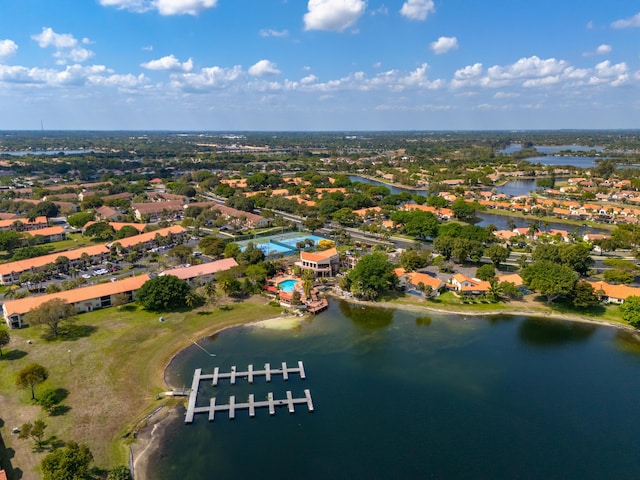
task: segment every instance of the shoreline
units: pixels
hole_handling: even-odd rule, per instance
[[[181,409],[184,409],[182,397],[172,397],[180,399],[176,402],[167,402],[139,421],[132,431],[135,432],[135,442],[130,445],[130,454],[136,480],[148,480],[147,470],[151,455],[157,451],[160,447],[157,443],[162,434],[164,426],[178,417]],[[329,297],[356,304],[382,308],[389,308],[417,312],[428,312],[451,315],[460,315],[466,317],[480,317],[498,315],[529,316],[571,322],[592,324],[627,331],[638,332],[634,327],[620,323],[583,316],[530,310],[505,310],[486,312],[462,312],[427,306],[408,304],[398,304],[390,302],[380,302],[364,301],[353,298],[345,298],[331,292],[324,292]],[[282,320],[304,319],[293,315],[281,315],[269,319],[253,321],[246,323],[221,327],[208,332],[205,336],[215,335],[229,329],[254,325]],[[184,348],[174,353],[165,365],[162,374],[162,380],[167,389],[177,388],[167,383],[166,374],[170,366],[178,356],[191,345]]]
[[[147,470],[151,455],[161,447],[157,443],[161,437],[164,426],[180,416],[180,409],[184,410],[184,399],[189,397],[166,397],[168,401],[137,422],[131,431],[134,435],[135,441],[129,446],[130,454],[130,463],[133,467],[136,480],[148,480]],[[281,315],[276,317],[244,323],[219,327],[206,332],[204,336],[197,339],[197,340],[218,334],[224,331],[235,328],[261,324],[267,322],[298,319],[305,318],[293,315]],[[172,354],[162,370],[162,381],[166,390],[172,390],[178,387],[169,384],[166,377],[167,371],[178,355],[194,344],[190,344]]]

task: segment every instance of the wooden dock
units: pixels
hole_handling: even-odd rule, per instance
[[[306,374],[302,360],[298,362],[298,367],[288,367],[286,362],[282,362],[281,368],[272,368],[267,362],[262,370],[254,370],[253,365],[248,365],[247,371],[239,371],[236,366],[232,366],[229,372],[222,372],[215,366],[213,374],[202,374],[202,369],[195,369],[185,417],[185,423],[192,423],[196,413],[207,413],[210,421],[214,420],[216,411],[228,411],[230,420],[234,418],[236,410],[249,409],[249,417],[254,417],[256,408],[268,407],[270,415],[274,415],[276,407],[287,406],[290,413],[295,413],[295,404],[307,404],[308,410],[313,413],[314,407],[309,389],[304,390],[305,397],[294,398],[290,390],[286,392],[286,399],[274,399],[273,393],[268,393],[266,401],[256,401],[253,394],[249,395],[248,402],[236,403],[236,396],[229,396],[229,404],[216,404],[216,397],[210,398],[208,406],[196,406],[199,388],[201,380],[211,380],[213,386],[217,386],[221,379],[229,379],[231,385],[235,385],[238,378],[246,378],[249,384],[253,383],[255,378],[264,376],[266,382],[270,382],[273,376],[282,375],[283,380],[288,380],[290,374],[299,374],[301,379],[306,379]]]
[[[213,386],[217,386],[220,379],[230,379],[230,384],[235,386],[237,378],[246,378],[251,385],[256,377],[264,376],[269,383],[274,375],[281,375],[286,382],[291,374],[299,373],[301,379],[305,379],[306,375],[302,361],[298,361],[298,367],[288,367],[286,362],[282,362],[281,368],[271,368],[270,364],[266,363],[263,369],[259,370],[254,370],[253,364],[248,366],[246,371],[238,371],[236,366],[232,366],[229,372],[220,372],[219,367],[215,367],[213,374],[199,374],[199,380],[211,380]],[[202,369],[198,369],[197,372]],[[195,372],[194,377],[195,380]]]
[[[286,406],[290,414],[295,413],[295,404],[306,404],[309,412],[313,412],[314,408],[311,394],[309,389],[304,389],[305,397],[294,398],[291,391],[286,391],[286,399],[274,399],[274,395],[271,391],[267,396],[267,400],[263,401],[256,401],[253,394],[249,394],[248,402],[237,403],[235,396],[230,396],[228,404],[216,404],[216,397],[212,397],[208,406],[195,407],[186,411],[185,422],[187,424],[192,423],[195,414],[204,413],[208,414],[208,421],[215,421],[215,412],[228,412],[229,419],[234,419],[237,410],[249,410],[249,418],[255,417],[255,409],[268,407],[270,415],[275,415],[276,407]]]

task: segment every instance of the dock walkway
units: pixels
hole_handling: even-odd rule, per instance
[[[216,404],[216,397],[211,397],[209,406],[194,407],[190,416],[188,411],[185,419],[185,423],[192,423],[194,415],[200,413],[208,413],[208,421],[215,421],[215,412],[228,411],[229,415],[229,419],[234,419],[237,410],[249,410],[249,417],[253,418],[255,415],[255,408],[261,408],[268,407],[270,415],[275,415],[275,411],[276,407],[287,406],[289,413],[295,413],[295,404],[307,404],[308,411],[313,413],[314,407],[309,388],[304,391],[305,397],[294,398],[291,391],[286,391],[286,399],[274,399],[274,395],[272,392],[268,393],[266,401],[256,401],[253,394],[250,394],[247,402],[236,403],[235,396],[230,396],[228,404]]]
[[[274,375],[282,375],[284,380],[288,380],[290,374],[298,373],[301,379],[305,379],[306,375],[302,361],[298,361],[298,367],[288,367],[285,361],[281,363],[281,368],[271,368],[270,363],[266,363],[263,370],[254,370],[253,365],[249,364],[246,371],[238,371],[236,366],[232,366],[229,372],[220,372],[219,367],[215,367],[213,374],[202,374],[201,369],[197,369],[194,375],[199,372],[199,380],[212,380],[212,385],[217,386],[220,379],[230,379],[230,384],[233,386],[238,378],[246,378],[251,385],[256,377],[264,376],[269,383]]]
[[[270,392],[265,401],[256,401],[254,395],[250,393],[248,402],[236,403],[235,396],[229,396],[229,404],[216,404],[216,397],[210,398],[208,406],[196,406],[200,382],[204,380],[211,380],[213,386],[217,386],[221,379],[229,379],[231,385],[235,385],[238,378],[246,378],[251,385],[256,377],[265,376],[266,382],[270,382],[273,376],[281,375],[286,382],[291,374],[299,374],[301,379],[306,379],[306,374],[302,360],[298,362],[298,367],[288,367],[286,362],[282,362],[281,368],[271,368],[270,363],[265,364],[264,369],[254,370],[252,365],[248,365],[247,371],[239,371],[236,366],[232,366],[229,372],[221,372],[219,367],[215,367],[213,374],[202,374],[202,369],[195,369],[185,417],[185,423],[192,423],[196,413],[207,413],[210,421],[214,420],[216,411],[228,411],[230,420],[234,418],[236,410],[248,409],[250,418],[255,417],[255,409],[268,407],[270,415],[275,415],[275,407],[287,406],[290,413],[295,413],[295,404],[307,404],[309,412],[314,412],[314,407],[309,389],[304,390],[305,397],[294,398],[291,391],[286,391],[286,399],[274,399],[274,394]]]

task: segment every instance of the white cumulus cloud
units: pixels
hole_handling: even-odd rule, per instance
[[[363,14],[367,5],[364,0],[309,0],[308,5],[308,11],[304,16],[305,30],[342,31],[354,25]]]
[[[288,36],[289,33],[287,29],[280,31],[272,29],[262,29],[259,31],[259,35],[263,37],[284,37]]]
[[[193,62],[190,57],[186,62],[181,63],[173,54],[141,64],[142,67],[151,70],[163,70],[177,72],[190,72],[193,68]]]
[[[433,0],[406,0],[403,5],[400,11],[401,15],[409,19],[414,20],[422,21],[426,19],[429,13],[435,12],[435,6]]]
[[[64,64],[69,61],[80,63],[84,62],[93,57],[95,53],[90,50],[78,46],[78,41],[73,35],[56,33],[51,27],[44,27],[40,34],[32,35],[31,38],[36,41],[41,48],[53,47],[57,50],[53,55],[58,64]],[[87,38],[83,38],[82,43],[86,45],[92,42]]]
[[[57,60],[57,64],[65,64],[68,60],[76,63],[81,63],[86,61],[94,56],[93,52],[84,48],[73,48],[71,49],[60,50],[54,53],[54,56]]]
[[[437,41],[435,41],[430,44],[430,48],[434,53],[438,55],[446,53],[450,51],[458,48],[457,37],[439,37]]]
[[[152,10],[157,10],[159,14],[168,16],[171,15],[184,15],[186,14],[195,16],[205,10],[216,6],[218,0],[100,0],[101,5],[107,7],[114,7],[140,13],[146,12]]]
[[[203,10],[215,7],[217,4],[217,0],[156,0],[153,2],[155,7],[161,15],[180,15],[187,14],[196,16]]]
[[[15,54],[18,49],[18,45],[14,41],[7,39],[3,40],[0,40],[0,59],[9,57]]]
[[[248,69],[249,75],[258,77],[268,75],[276,75],[280,73],[280,72],[277,68],[276,64],[268,60],[263,59],[259,61]]]
[[[36,41],[41,48],[54,47],[58,49],[77,47],[76,46],[78,42],[72,34],[59,34],[55,32],[49,27],[45,27],[40,34],[32,35],[31,38]]]
[[[590,56],[603,55],[609,54],[612,50],[612,49],[611,45],[605,44],[600,44],[595,50],[583,53],[583,56],[588,57]]]
[[[612,22],[611,27],[615,29],[620,29],[629,28],[640,27],[640,13],[638,13],[631,17],[624,19],[620,19]]]
[[[311,84],[317,82],[318,79],[319,78],[312,74],[306,76],[300,80],[300,83],[303,84]]]
[[[204,68],[199,73],[192,73],[184,74],[174,79],[172,85],[178,88],[195,91],[204,91],[212,89],[220,89],[228,87],[243,77],[243,71],[241,66],[238,65],[230,68],[226,68],[217,66]]]

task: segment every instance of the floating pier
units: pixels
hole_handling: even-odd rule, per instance
[[[204,380],[211,380],[213,386],[217,386],[221,379],[229,379],[231,385],[235,385],[238,378],[246,378],[249,384],[253,384],[255,378],[264,376],[266,382],[270,382],[273,376],[282,375],[283,380],[287,381],[290,374],[299,374],[301,379],[306,379],[306,374],[302,360],[298,362],[298,367],[288,367],[286,362],[282,362],[281,368],[272,368],[267,362],[262,370],[254,370],[253,365],[248,365],[247,371],[239,371],[236,366],[232,366],[229,372],[221,372],[219,367],[215,367],[213,374],[202,374],[202,369],[195,369],[185,417],[185,424],[191,424],[196,413],[207,413],[210,422],[215,420],[215,412],[228,412],[230,419],[234,419],[236,410],[248,409],[250,418],[255,417],[255,409],[268,407],[270,415],[274,415],[276,407],[287,406],[289,413],[295,413],[295,404],[306,404],[309,412],[313,412],[314,408],[310,391],[305,388],[303,397],[294,398],[291,391],[286,391],[286,399],[275,399],[272,392],[268,393],[267,400],[259,401],[255,400],[254,394],[250,394],[247,402],[237,403],[235,395],[230,396],[228,404],[218,404],[215,396],[209,399],[209,405],[196,407],[200,382]]]
[[[232,366],[229,372],[221,372],[219,368],[215,366],[213,374],[202,374],[201,369],[197,369],[194,374],[194,381],[197,372],[199,376],[199,380],[211,380],[213,386],[217,386],[220,379],[230,379],[230,384],[235,385],[238,378],[246,378],[251,385],[254,381],[254,378],[264,376],[269,383],[274,375],[281,375],[286,382],[291,374],[299,373],[301,379],[305,379],[306,375],[302,361],[298,361],[298,367],[288,367],[286,362],[282,362],[281,368],[271,368],[270,363],[266,363],[263,369],[259,370],[254,370],[253,364],[248,366],[246,371],[238,371],[236,366]]]
[[[234,396],[229,396],[229,403],[225,404],[217,404],[216,397],[212,397],[208,406],[188,408],[185,420],[186,424],[192,423],[195,414],[206,413],[209,421],[214,421],[216,412],[228,412],[229,419],[234,419],[237,410],[249,410],[249,417],[253,418],[255,415],[255,409],[268,407],[270,415],[275,415],[276,407],[286,406],[290,414],[295,413],[295,405],[300,404],[306,404],[309,412],[313,412],[314,408],[311,394],[309,389],[304,389],[305,397],[294,398],[291,391],[286,391],[286,399],[274,399],[274,395],[271,391],[267,396],[267,400],[263,401],[256,401],[254,395],[250,394],[247,402],[239,403]]]

